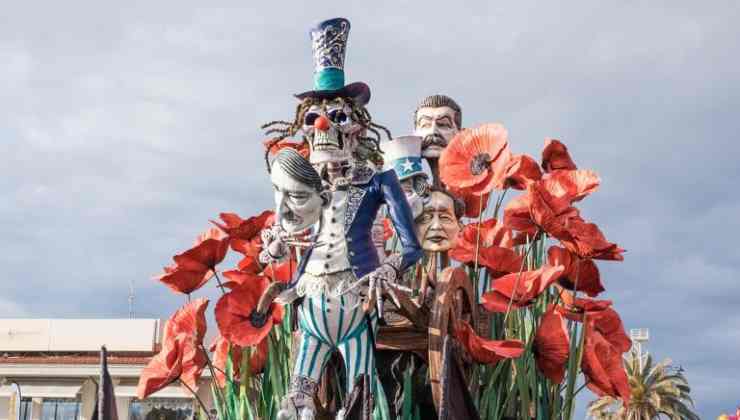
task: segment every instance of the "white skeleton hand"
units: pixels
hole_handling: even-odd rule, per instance
[[[374,298],[377,306],[378,316],[383,318],[383,299],[384,291],[388,293],[396,305],[400,305],[397,298],[393,287],[388,286],[395,283],[400,274],[399,269],[401,262],[401,258],[399,254],[394,254],[387,257],[383,264],[372,272],[364,276],[358,281],[357,286],[362,286],[367,285],[367,291],[366,295],[370,299]]]
[[[266,264],[280,262],[288,255],[289,249],[284,239],[286,235],[282,228],[277,225],[275,225],[267,229],[262,230],[261,235],[263,246],[263,250],[260,252],[259,259],[261,263]]]

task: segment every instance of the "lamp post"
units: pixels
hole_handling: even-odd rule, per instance
[[[630,337],[633,344],[632,351],[638,358],[638,362],[641,371],[643,367],[643,358],[642,347],[643,343],[647,343],[649,340],[649,329],[645,328],[641,328],[637,329],[630,329]],[[647,356],[647,353],[644,355]]]

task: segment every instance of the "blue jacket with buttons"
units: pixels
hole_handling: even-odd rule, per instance
[[[371,230],[377,214],[382,204],[387,204],[390,217],[402,248],[401,253],[401,263],[399,271],[404,271],[419,260],[423,253],[414,229],[415,225],[410,207],[394,170],[380,171],[365,179],[356,179],[348,188],[348,199],[345,228],[350,264],[355,275],[358,279],[375,270],[380,264],[376,249],[372,239]],[[293,284],[300,278],[310,257],[312,249],[308,248],[297,269],[296,276],[293,280]]]

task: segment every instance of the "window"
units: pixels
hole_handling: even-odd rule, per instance
[[[151,398],[144,400],[132,400],[129,409],[129,420],[194,420],[193,404],[193,400],[181,398]]]
[[[20,413],[19,420],[31,420],[32,402],[32,398],[22,398],[21,403],[19,409],[19,415]]]
[[[81,404],[79,400],[75,399],[47,399],[45,398],[42,403],[41,420],[77,420],[80,416],[80,412]]]

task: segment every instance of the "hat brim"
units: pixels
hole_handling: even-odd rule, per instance
[[[297,98],[302,100],[306,98],[327,99],[331,99],[339,97],[348,97],[353,99],[357,103],[361,105],[365,105],[369,102],[371,95],[370,89],[368,85],[362,82],[355,82],[335,90],[316,90],[308,91],[294,95]]]

